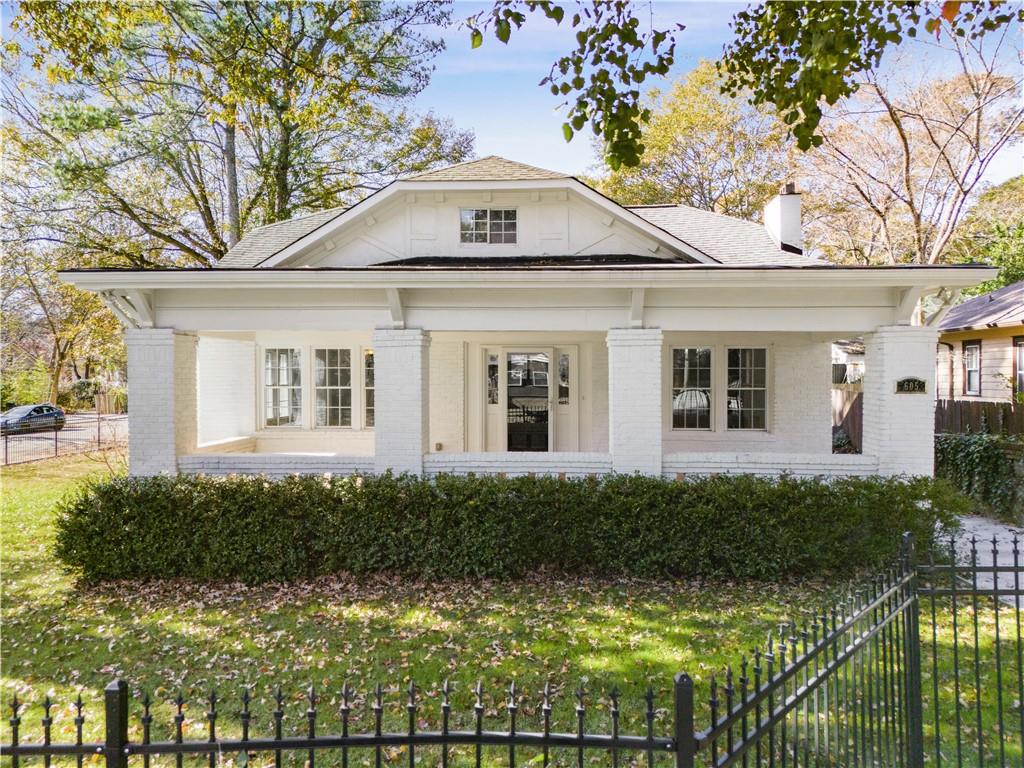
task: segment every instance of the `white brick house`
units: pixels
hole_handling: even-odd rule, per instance
[[[976,267],[842,267],[815,262],[801,252],[799,197],[790,187],[767,207],[764,226],[682,206],[620,207],[574,178],[492,157],[394,182],[351,208],[326,211],[252,231],[213,269],[87,270],[62,273],[65,280],[101,294],[127,327],[131,472],[138,474],[169,472],[438,472],[595,474],[612,471],[670,475],[727,472],[818,474],[931,474],[936,329],[914,321],[923,296],[945,296],[990,277],[992,270]],[[831,448],[831,341],[863,335],[866,346],[864,452],[860,455],[833,455]],[[898,393],[898,380],[922,379],[924,393]]]

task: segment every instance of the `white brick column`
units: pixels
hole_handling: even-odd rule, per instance
[[[193,452],[197,437],[196,336],[163,328],[125,330],[128,365],[129,472],[135,476],[177,472],[177,454]]]
[[[932,475],[934,467],[935,358],[938,333],[934,328],[915,326],[884,326],[865,336],[865,370],[863,384],[863,455],[878,458],[880,475]],[[896,381],[908,377],[922,379],[926,386],[926,393],[896,394]]]
[[[374,334],[375,412],[375,468],[378,473],[385,472],[423,474],[423,456],[428,450],[429,414],[429,336],[421,329],[377,329]]]
[[[659,476],[662,470],[662,353],[663,335],[661,329],[612,329],[607,333],[609,389],[609,443],[613,471],[620,473],[638,473]]]

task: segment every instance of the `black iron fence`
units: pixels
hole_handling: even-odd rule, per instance
[[[311,768],[320,760],[343,766],[358,764],[467,765],[636,765],[676,764],[677,768],[879,766],[918,768],[925,766],[1020,766],[1024,760],[1024,655],[1021,637],[1022,566],[1018,539],[1002,551],[997,541],[984,553],[973,540],[960,551],[951,543],[948,559],[919,564],[909,537],[899,560],[829,610],[816,612],[800,624],[783,624],[758,648],[699,687],[686,673],[675,676],[669,718],[662,718],[652,689],[644,696],[641,733],[620,733],[621,698],[615,689],[600,697],[580,687],[573,693],[571,721],[553,719],[554,696],[549,686],[527,708],[514,683],[505,691],[502,727],[495,730],[493,713],[486,718],[483,690],[479,683],[472,693],[470,711],[455,712],[448,683],[429,699],[411,682],[398,702],[380,686],[360,694],[343,684],[330,720],[323,719],[316,691],[309,689],[299,733],[285,733],[285,697],[278,689],[266,732],[254,734],[248,689],[227,713],[215,691],[202,703],[205,739],[185,739],[185,701],[180,695],[172,702],[173,722],[159,724],[163,740],[154,736],[153,702],[147,695],[131,703],[126,682],[115,681],[105,689],[104,740],[83,742],[85,715],[80,698],[75,707],[75,742],[53,743],[51,701],[47,697],[31,742],[24,740],[25,708],[16,699],[11,703],[10,740],[2,749],[16,768],[24,758],[41,758],[47,768],[54,758],[74,759],[80,767],[89,756],[102,756],[108,768],[127,768],[130,761],[147,768],[162,755],[180,768],[189,757],[216,768],[226,755],[241,768],[257,757],[276,767],[297,757]],[[404,708],[403,727],[395,728],[395,705]],[[233,736],[221,735],[223,719],[230,718]]]
[[[21,433],[6,434],[2,436],[3,464],[8,465],[28,462],[97,450],[112,448],[127,444],[127,417],[123,415],[98,415],[94,413],[75,413],[67,415],[65,423],[61,428]]]

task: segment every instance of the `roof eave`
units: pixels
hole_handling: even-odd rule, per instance
[[[992,278],[997,271],[987,267],[961,267],[877,268],[829,266],[741,266],[678,264],[619,267],[556,267],[492,268],[380,267],[264,269],[250,268],[143,270],[71,270],[58,273],[61,279],[80,288],[96,292],[124,290],[259,288],[342,288],[351,289],[440,287],[477,290],[490,287],[553,288],[617,287],[630,288],[747,287],[825,287],[846,286],[931,289],[968,287]]]

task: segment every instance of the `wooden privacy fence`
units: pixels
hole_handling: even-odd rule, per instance
[[[863,431],[863,392],[858,388],[845,388],[835,387],[831,390],[832,406],[832,422],[834,427],[840,427],[846,434],[857,451],[862,451]]]
[[[1008,402],[989,402],[941,399],[936,402],[935,423],[935,432],[943,433],[989,432],[995,434],[1024,434],[1024,405]]]

